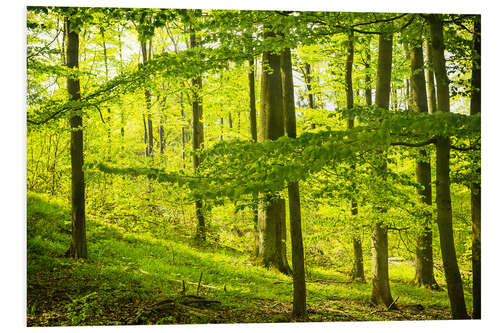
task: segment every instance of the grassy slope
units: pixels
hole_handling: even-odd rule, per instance
[[[172,234],[161,239],[146,233],[135,234],[126,232],[116,223],[105,222],[97,218],[87,220],[89,259],[77,261],[63,256],[69,246],[71,225],[69,209],[62,202],[42,196],[28,193],[28,233],[27,244],[28,294],[28,326],[133,324],[152,323],[281,322],[290,320],[292,287],[291,278],[274,271],[253,265],[251,257],[247,254],[211,244],[200,246],[181,234]],[[429,319],[449,319],[446,291],[437,292],[408,286],[413,276],[413,269],[405,263],[391,265],[391,285],[393,297],[399,296],[397,311],[370,313],[378,309],[369,306],[370,284],[354,283],[341,283],[349,278],[341,273],[309,266],[308,300],[309,321],[319,321]],[[201,273],[202,278],[200,290],[196,291]],[[470,309],[471,298],[467,294],[467,301]],[[186,289],[183,293],[182,280]]]

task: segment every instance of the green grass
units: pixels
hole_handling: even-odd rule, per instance
[[[199,278],[202,273],[202,285],[212,286],[200,289],[200,295],[208,299],[219,301],[221,309],[229,310],[235,315],[214,320],[214,312],[194,312],[189,318],[166,313],[147,323],[175,323],[288,321],[292,297],[292,279],[274,270],[269,270],[254,264],[250,255],[245,253],[213,244],[202,245],[173,233],[159,237],[146,232],[136,233],[127,232],[116,223],[110,223],[96,217],[87,220],[89,260],[76,260],[63,256],[69,247],[71,226],[69,209],[62,201],[38,194],[28,193],[28,239],[27,243],[28,259],[28,324],[32,326],[59,325],[83,325],[124,324],[138,312],[164,297],[178,298],[182,292],[182,281],[186,282],[186,294],[196,294]],[[370,283],[310,283],[308,285],[308,305],[312,310],[310,320],[388,320],[385,315],[371,314],[369,305]],[[398,305],[420,304],[429,309],[444,308],[444,312],[423,319],[443,319],[447,317],[448,299],[445,291],[436,292],[410,286],[413,275],[412,267],[406,263],[390,265],[391,286],[393,297],[399,296]],[[308,268],[308,280],[347,281],[347,275],[330,269],[313,266]],[[470,309],[471,299],[467,294],[467,301]],[[262,312],[263,308],[268,310],[269,316]],[[369,262],[364,265],[369,270]]]

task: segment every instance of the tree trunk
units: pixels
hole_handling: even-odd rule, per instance
[[[181,129],[181,135],[182,155],[182,168],[185,169],[185,155],[186,135],[186,130],[184,124]],[[180,95],[179,103],[180,105],[180,113],[182,121],[184,122],[184,115],[185,117],[184,111],[184,107],[183,94],[181,90]]]
[[[255,76],[254,59],[253,57],[248,60],[249,64],[249,69],[248,78],[249,86],[250,116],[250,129],[252,141],[257,142],[257,122],[256,113],[255,90]],[[258,216],[259,216],[257,207],[252,211],[253,217],[254,230],[255,240],[254,238],[255,246],[255,256],[258,256],[258,238]],[[254,194],[253,199],[255,205],[258,201],[258,194]]]
[[[429,113],[432,114],[436,111],[437,106],[436,105],[436,94],[435,81],[435,77],[432,65],[431,47],[429,38],[425,38],[426,58],[426,70],[425,70],[427,77],[427,86],[426,84],[428,103]]]
[[[365,99],[366,103],[368,106],[372,105],[372,89],[371,82],[370,67],[371,55],[370,44],[368,44],[368,49],[366,53],[365,72]]]
[[[372,226],[371,244],[372,250],[372,286],[371,301],[375,304],[382,304],[389,306],[393,301],[389,284],[388,259],[388,243],[387,226],[381,221],[375,221]],[[375,103],[379,107],[388,110],[391,90],[392,50],[393,36],[382,34],[379,37],[379,44],[377,74]],[[383,175],[386,171],[386,164],[384,161],[378,172]],[[386,212],[386,207],[378,207],[377,210],[382,214]]]
[[[163,98],[162,96],[161,107],[162,113],[160,118],[159,131],[159,142],[160,154],[163,155],[165,151],[165,135],[164,124],[164,120],[166,109],[166,96],[164,96]]]
[[[292,316],[295,318],[303,318],[306,314],[306,291],[304,261],[303,243],[301,225],[301,215],[299,186],[298,182],[289,182],[288,187],[290,226],[290,231],[292,251],[293,283],[293,307]],[[283,103],[286,122],[285,127],[287,136],[291,138],[296,138],[296,125],[295,104],[292,67],[291,53],[289,48],[284,48],[281,54],[281,69],[283,85]]]
[[[125,126],[125,113],[123,109],[123,105],[121,103],[121,99],[120,102],[120,106],[121,104],[120,113],[120,122],[121,128],[120,126],[121,142],[121,151],[125,150],[124,149]],[[123,74],[123,56],[122,47],[121,34],[121,30],[118,36],[119,38],[119,58],[120,56],[119,70],[120,74]]]
[[[304,67],[305,73],[305,79],[308,95],[308,104],[310,109],[314,109],[315,107],[314,99],[314,95],[312,92],[312,88],[311,84],[312,80],[311,73],[311,67],[309,63],[305,63],[305,69]],[[314,129],[316,128],[316,124],[312,123],[310,128]]]
[[[106,158],[109,162],[111,158],[111,110],[108,106],[107,110],[108,114],[107,119],[107,147]],[[101,27],[100,30],[103,41],[103,51],[104,55],[105,71],[105,78],[107,82],[109,78],[108,64],[107,57],[107,50],[106,46],[104,28]]]
[[[191,80],[193,89],[192,96],[192,110],[193,114],[192,118],[193,136],[192,140],[193,148],[193,166],[196,173],[201,161],[197,153],[203,149],[203,145],[204,139],[202,118],[203,114],[202,105],[202,101],[200,96],[200,92],[202,88],[202,77],[199,76]],[[200,199],[196,199],[195,204],[197,222],[196,238],[203,241],[206,241],[206,233],[205,218],[203,214],[203,201]],[[190,38],[191,48],[196,48],[198,44],[197,38],[195,32],[191,30]]]
[[[151,94],[150,90],[146,88],[144,92],[145,93],[146,109],[146,117],[143,113],[143,117],[145,136],[146,156],[152,156],[153,152],[153,128],[151,110]],[[141,46],[143,58],[143,63],[146,63],[151,57],[151,42],[150,40],[149,53],[149,57],[146,42],[141,41]]]
[[[145,156],[149,156],[148,153],[148,147],[147,142],[148,144],[148,135],[146,119],[145,113],[143,111],[142,116],[143,123],[144,135],[144,142]]]
[[[419,286],[422,286],[433,289],[438,287],[434,277],[433,270],[432,233],[431,227],[432,223],[432,214],[425,214],[424,222],[421,226],[422,229],[418,231],[416,242],[416,269],[414,282]],[[422,45],[411,47],[410,52],[411,78],[410,77],[411,90],[411,104],[413,109],[418,112],[424,113],[428,113],[426,88],[424,70],[423,54]],[[421,185],[422,189],[419,189],[418,192],[421,202],[432,207],[431,167],[429,158],[425,149],[419,150],[419,157],[416,161],[416,177],[417,183]]]
[[[249,88],[250,110],[250,128],[252,140],[257,143],[257,122],[256,113],[255,90],[255,77],[254,60],[252,57],[249,61],[249,66],[250,70],[248,75],[249,83]]]
[[[474,168],[473,172],[474,180],[471,184],[471,204],[472,226],[472,262],[473,284],[473,306],[472,319],[481,319],[481,184],[480,179],[481,175],[480,168],[480,158],[478,155],[474,162]],[[471,81],[471,87],[472,89],[471,96],[470,115],[481,113],[481,25],[480,16],[476,16],[474,23],[473,52],[473,65]]]
[[[363,258],[362,244],[358,228],[355,228],[355,233],[352,239],[353,243],[354,260],[353,264],[352,273],[352,280],[357,281],[365,282]],[[351,215],[357,215],[357,203],[352,201],[351,206]]]
[[[72,206],[72,240],[69,253],[73,258],[87,258],[87,245],[86,232],[85,209],[85,184],[83,166],[84,161],[83,146],[83,134],[81,109],[77,109],[69,120],[71,131],[70,153],[71,155],[71,170],[72,176],[71,180]],[[78,33],[71,30],[70,20],[66,17],[67,45],[67,67],[78,69],[79,49],[79,38]],[[76,101],[80,101],[80,79],[69,76],[67,80],[67,89],[70,96],[70,100]]]
[[[311,75],[311,67],[309,63],[305,63],[305,77],[306,85],[308,93],[308,100],[309,108],[313,109],[315,108],[314,99],[314,95],[312,92],[312,88],[311,84],[312,80]]]
[[[282,85],[280,69],[280,55],[269,51],[263,53],[262,60],[261,91],[261,140],[275,140],[284,135],[284,121],[282,91]],[[284,250],[286,246],[282,239],[285,214],[283,210],[284,206],[281,198],[278,198],[276,194],[268,193],[265,196],[262,209],[259,213],[259,257],[265,267],[273,266],[287,275],[291,273],[289,265],[284,259]],[[270,32],[268,28],[265,29],[264,38],[273,37],[274,33]]]
[[[159,132],[160,150],[160,154],[162,155],[164,154],[165,146],[165,135],[164,128],[162,123],[161,122],[159,128]]]
[[[352,74],[354,54],[354,32],[351,30],[348,35],[348,39],[346,63],[345,82],[347,109],[352,109],[354,106],[354,95],[352,81]],[[352,275],[353,280],[365,281],[363,263],[362,245],[359,233],[359,228],[356,227],[352,237],[354,258],[353,262]],[[351,206],[351,216],[356,216],[358,212],[357,207],[357,202],[353,199],[350,204]],[[347,120],[347,128],[351,130],[354,126],[354,119],[352,118]],[[356,185],[352,183],[353,191],[355,191]],[[355,165],[353,163],[350,168],[355,169]],[[370,98],[371,96],[371,89],[370,91]]]
[[[464,297],[461,277],[456,257],[452,220],[452,213],[450,189],[449,164],[450,148],[450,138],[441,136],[437,137],[436,150],[436,192],[437,220],[439,231],[442,257],[450,302],[452,315],[453,319],[463,319],[468,318]],[[442,21],[439,15],[428,15],[428,21],[430,26],[432,43],[432,62],[435,73],[437,86],[437,110],[444,112],[450,112],[449,89],[449,85],[445,62],[444,51],[443,30]]]

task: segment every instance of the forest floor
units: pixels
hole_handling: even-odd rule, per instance
[[[59,201],[51,200],[44,196],[28,193],[27,228],[27,326],[119,325],[160,324],[291,322],[292,278],[278,272],[254,265],[249,254],[213,244],[200,245],[184,235],[172,235],[168,239],[155,237],[151,234],[125,232],[117,225],[93,217],[87,220],[89,259],[76,261],[64,256],[69,244],[71,223],[68,208]],[[391,289],[397,308],[387,311],[369,304],[370,283],[351,282],[346,274],[330,269],[309,266],[307,288],[308,321],[357,321],[450,319],[446,290],[434,291],[411,286],[411,267],[404,263],[391,264]],[[470,306],[471,299],[468,292],[465,297]]]

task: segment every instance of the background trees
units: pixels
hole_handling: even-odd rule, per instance
[[[433,270],[433,261],[444,270],[454,319],[468,316],[461,278],[470,266],[469,249],[473,251],[476,284],[478,257],[477,179],[462,170],[478,171],[479,121],[477,114],[477,80],[477,67],[466,53],[479,47],[472,18],[465,15],[435,16],[408,14],[150,9],[90,9],[75,39],[71,26],[63,28],[58,20],[65,18],[56,9],[28,10],[28,190],[49,193],[54,197],[69,198],[69,183],[79,185],[72,192],[75,208],[73,230],[80,230],[75,243],[84,244],[85,208],[89,215],[110,220],[118,227],[137,232],[150,232],[159,237],[182,234],[187,244],[193,236],[199,249],[229,247],[245,253],[258,251],[253,263],[269,266],[293,277],[293,317],[303,318],[306,313],[306,281],[324,280],[333,272],[352,270],[355,281],[371,275],[371,302],[387,307],[394,302],[389,285],[391,268],[398,257],[414,266],[416,283],[431,286],[444,277],[439,269]],[[432,208],[432,167],[436,167],[436,215]],[[72,119],[71,141],[63,138],[65,117]],[[431,39],[432,58],[424,62],[423,41]],[[60,155],[63,146],[71,143],[71,159]],[[83,171],[87,177],[87,205],[83,201]],[[438,90],[436,108],[432,102],[434,74]],[[471,203],[464,201],[465,184],[471,187]],[[459,114],[470,100],[472,117]],[[365,274],[365,263],[372,259],[371,274]],[[257,201],[262,201],[260,218],[256,220]],[[446,24],[459,26],[459,33],[452,33]],[[374,81],[376,77],[375,105],[371,107]],[[80,63],[75,55],[75,45],[80,47]],[[104,20],[112,18],[107,29],[102,28]],[[445,64],[445,49],[453,55]],[[68,96],[62,82],[68,76]],[[292,270],[285,258],[292,256]],[[85,257],[83,249],[73,256]],[[60,37],[64,28],[69,38]],[[474,227],[474,248],[470,231]],[[435,255],[440,247],[443,258]],[[193,169],[184,167],[192,161]],[[291,241],[286,242],[288,228]],[[60,62],[67,58],[67,67]]]

